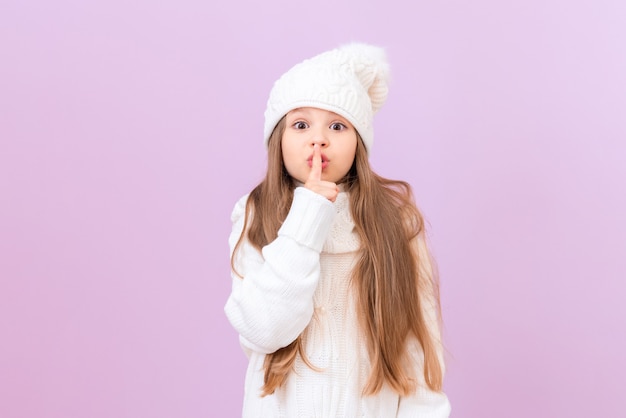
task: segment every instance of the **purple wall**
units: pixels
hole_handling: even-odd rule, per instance
[[[103,418],[239,416],[246,360],[222,311],[230,286],[227,240],[230,211],[236,199],[260,180],[265,164],[262,131],[264,105],[272,82],[295,62],[353,39],[386,46],[394,74],[389,100],[377,118],[373,165],[381,175],[409,180],[431,225],[433,247],[440,264],[448,363],[446,387],[456,417],[482,418],[561,417],[616,417],[623,416],[626,334],[626,9],[624,1],[497,0],[428,2],[319,1],[312,7],[295,2],[120,1],[96,2],[7,0],[0,5],[0,417]]]

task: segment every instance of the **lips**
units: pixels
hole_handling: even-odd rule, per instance
[[[328,165],[330,161],[326,155],[322,153],[321,155],[322,163],[322,169],[326,168]],[[311,167],[312,167],[312,165],[313,155],[312,155],[308,157],[307,162],[308,166]]]

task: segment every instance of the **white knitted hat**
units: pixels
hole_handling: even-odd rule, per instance
[[[292,110],[301,107],[313,107],[335,112],[350,121],[359,133],[369,154],[373,144],[373,116],[383,105],[387,97],[388,89],[389,68],[384,49],[366,44],[353,43],[321,54],[297,64],[277,80],[272,88],[265,113],[264,141],[266,146],[273,130],[282,117]]]

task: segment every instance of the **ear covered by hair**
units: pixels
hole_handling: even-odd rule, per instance
[[[315,56],[295,65],[275,82],[269,97],[265,114],[264,140],[266,145],[273,130],[280,119],[291,110],[303,107],[313,107],[335,112],[350,121],[359,133],[369,154],[373,145],[373,116],[384,104],[388,95],[389,66],[384,48],[362,43],[351,43]]]

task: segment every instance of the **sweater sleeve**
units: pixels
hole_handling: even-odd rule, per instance
[[[295,191],[291,208],[278,233],[278,237],[259,252],[245,238],[235,255],[234,266],[241,277],[232,271],[232,290],[225,306],[225,312],[230,322],[240,335],[241,344],[246,348],[260,353],[269,354],[292,343],[309,323],[313,314],[313,296],[316,289],[320,273],[320,252],[330,230],[335,214],[334,204],[323,197],[300,186]],[[242,233],[245,213],[246,196],[236,204],[232,215],[233,227],[229,240],[232,257],[234,247]]]
[[[451,409],[450,403],[445,393],[431,390],[422,382],[418,387],[415,393],[409,396],[404,396],[400,397],[397,415],[398,418],[449,418]]]
[[[443,391],[434,391],[427,387],[423,374],[424,360],[423,352],[417,340],[412,340],[410,350],[412,364],[417,365],[418,373],[417,378],[418,382],[418,386],[415,392],[410,395],[400,397],[398,407],[397,418],[447,418],[450,416],[451,406],[447,396]],[[442,361],[442,355],[439,360]]]
[[[451,406],[449,400],[444,392],[431,390],[426,384],[423,374],[424,362],[424,358],[422,349],[418,341],[415,339],[410,342],[410,359],[412,364],[416,366],[417,374],[418,386],[415,392],[410,395],[400,397],[398,407],[397,418],[448,418],[451,411]],[[443,371],[444,367],[442,351],[439,351],[439,357]]]
[[[451,407],[447,396],[442,392],[437,392],[428,388],[423,375],[424,365],[424,358],[423,351],[416,339],[410,342],[409,350],[411,357],[411,363],[416,366],[419,385],[415,393],[409,396],[404,396],[400,398],[397,418],[417,417],[432,418],[446,418],[450,416]],[[438,294],[435,270],[430,253],[427,247],[425,235],[421,233],[414,241],[415,248],[418,254],[419,266],[419,271],[422,276],[428,278],[421,283],[420,290],[420,298],[424,316],[428,330],[435,342],[439,360],[443,374],[445,370],[443,347],[441,338],[439,308],[437,303]]]

